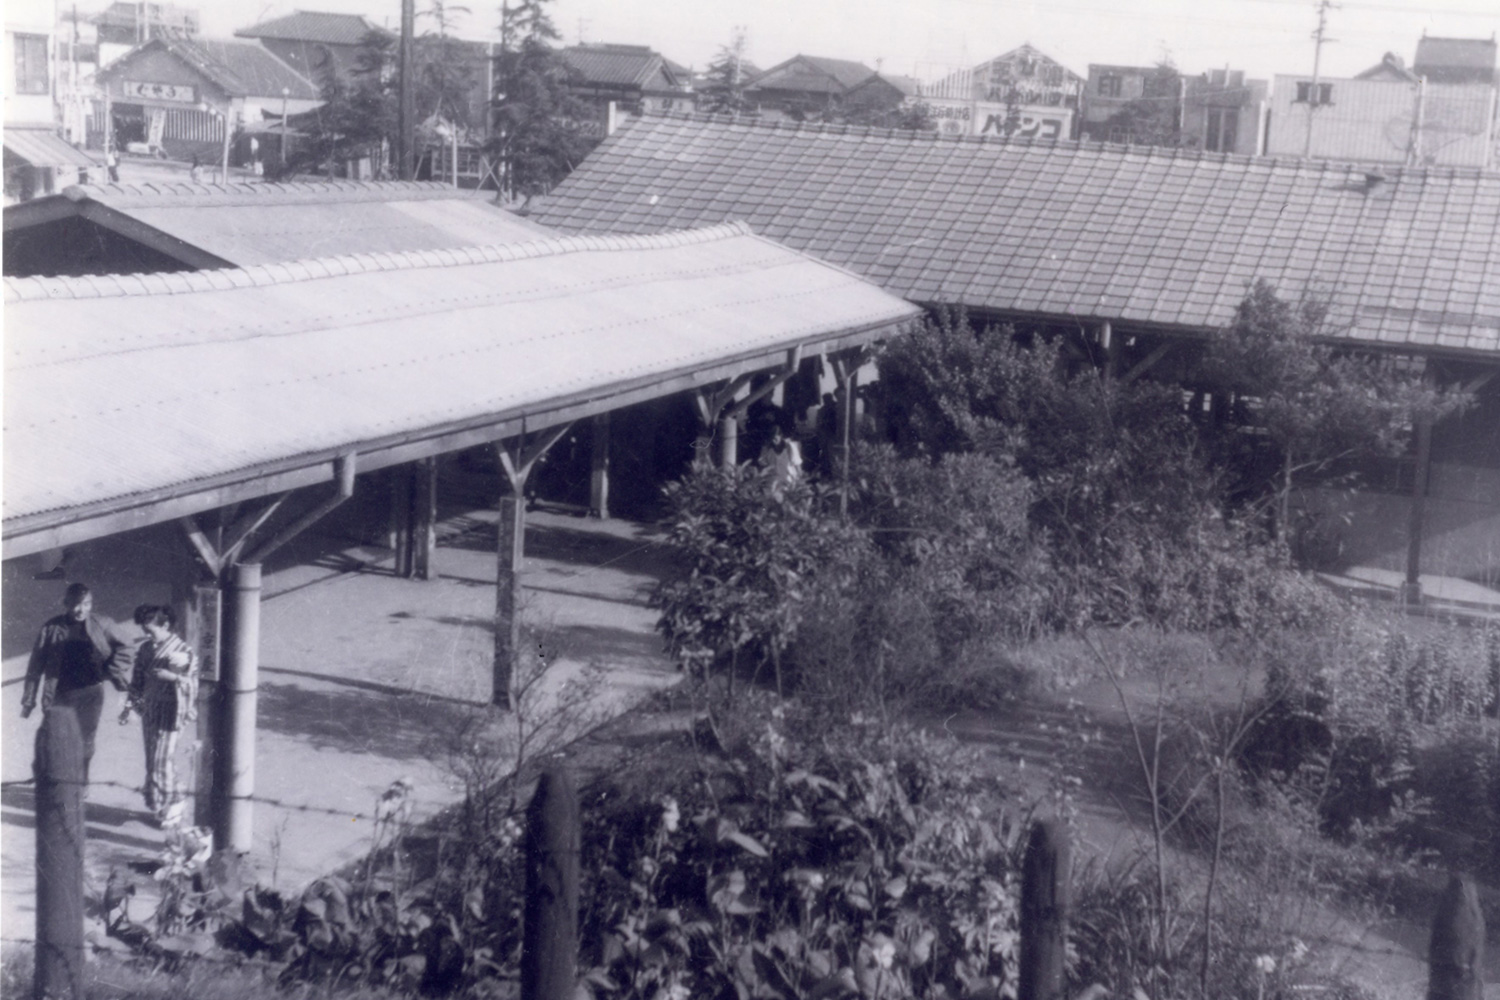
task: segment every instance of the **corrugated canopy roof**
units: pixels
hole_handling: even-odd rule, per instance
[[[532,430],[781,363],[791,350],[851,347],[891,334],[917,310],[846,271],[782,247],[739,225],[651,237],[569,238],[538,243],[403,255],[368,254],[237,270],[131,276],[5,279],[4,535],[7,558],[59,540],[56,527],[133,511],[141,524],[223,504],[225,484],[242,484],[241,499],[329,479],[335,456],[358,451],[361,470],[507,436],[526,426]]]
[[[334,181],[280,184],[238,183],[226,186],[185,183],[82,185],[69,188],[62,194],[5,209],[8,240],[31,219],[40,224],[67,212],[81,215],[195,267],[243,266],[359,252],[392,252],[442,249],[537,240],[556,234],[493,203],[493,193],[458,189],[434,182],[374,182]]]
[[[1226,326],[1250,282],[1263,277],[1287,294],[1316,289],[1331,297],[1333,326],[1346,337],[1380,346],[1500,355],[1500,174],[1455,168],[1387,169],[1382,179],[1369,179],[1366,166],[1094,144],[985,141],[891,131],[783,126],[651,115],[628,122],[534,209],[532,217],[563,231],[645,233],[743,218],[764,235],[858,271],[896,294],[923,303],[951,302],[1008,313],[1101,320],[1202,333]]]
[[[34,126],[6,124],[3,130],[3,142],[5,155],[17,157],[29,164],[38,167],[74,167],[88,168],[100,165],[89,154],[72,146],[58,135],[50,124]]]

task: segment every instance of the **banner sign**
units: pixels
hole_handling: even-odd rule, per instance
[[[142,82],[125,80],[120,83],[122,97],[149,100],[189,104],[197,103],[196,89],[190,85]]]

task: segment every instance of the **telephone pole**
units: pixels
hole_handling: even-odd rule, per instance
[[[401,0],[401,30],[399,42],[399,80],[397,164],[399,180],[410,180],[414,179],[415,145],[415,119],[413,47],[415,0]]]
[[[1330,9],[1335,9],[1335,5],[1329,0],[1318,0],[1318,25],[1313,35],[1315,42],[1315,53],[1312,80],[1309,91],[1307,121],[1304,150],[1304,158],[1310,158],[1312,142],[1314,118],[1315,113],[1320,104],[1320,71],[1321,51],[1324,44],[1336,40],[1326,37],[1327,23],[1327,15]]]

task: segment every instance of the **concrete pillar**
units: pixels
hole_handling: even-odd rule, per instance
[[[413,476],[409,466],[399,465],[389,469],[390,486],[389,546],[393,551],[393,575],[406,579],[412,576],[414,567],[412,519],[413,497]]]
[[[730,469],[737,465],[738,461],[737,445],[738,441],[738,420],[732,416],[727,416],[719,419],[720,461],[720,466],[724,469]]]
[[[513,693],[514,665],[521,649],[521,589],[520,573],[524,559],[525,511],[524,487],[526,475],[511,478],[511,493],[500,498],[498,516],[497,577],[492,702],[508,709],[513,707]]]
[[[223,589],[223,657],[217,709],[218,749],[215,764],[215,848],[247,853],[253,844],[253,799],[255,784],[255,752],[261,583],[261,564],[245,563],[228,568]]]
[[[436,535],[437,507],[437,457],[429,457],[415,462],[414,510],[412,520],[413,575],[420,580],[431,580],[435,574],[434,557],[437,542]]]
[[[608,500],[609,484],[610,416],[607,411],[592,418],[592,451],[590,493],[590,515],[602,519],[609,519],[609,505]]]
[[[856,413],[855,397],[858,386],[858,368],[851,362],[841,366],[843,376],[840,380],[841,396],[838,400],[838,465],[840,480],[840,515],[847,515],[850,472],[850,458],[853,429]]]

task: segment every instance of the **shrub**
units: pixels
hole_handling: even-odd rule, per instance
[[[884,997],[966,996],[1013,987],[1018,926],[1016,887],[1021,824],[986,821],[981,805],[996,789],[948,747],[903,726],[830,727],[826,718],[779,705],[745,753],[704,759],[700,769],[648,798],[601,789],[590,793],[583,871],[593,873],[585,893],[583,940],[591,943],[588,982],[596,997],[810,995]]]

